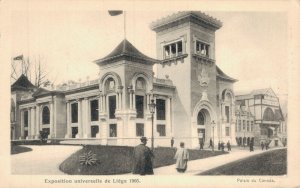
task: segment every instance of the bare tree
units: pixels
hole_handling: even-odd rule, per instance
[[[52,84],[48,78],[50,72],[42,63],[42,58],[39,56],[32,61],[28,58],[25,60],[23,56],[23,54],[12,59],[11,68],[11,79],[13,82],[19,78],[22,74],[26,76],[33,84],[39,88],[40,87],[46,87],[50,85]],[[35,76],[31,77],[32,73]]]

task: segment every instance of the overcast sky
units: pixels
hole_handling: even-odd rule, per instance
[[[70,80],[79,81],[77,80],[85,81],[89,75],[90,79],[97,78],[98,68],[92,61],[103,57],[112,51],[124,38],[123,27],[123,16],[110,17],[107,11],[93,11],[89,10],[77,11],[49,11],[45,10],[41,11],[28,11],[26,9],[12,12],[11,23],[11,27],[13,31],[12,42],[12,57],[22,54],[26,57],[36,58],[40,56],[45,65],[50,72],[50,79],[55,80],[55,85]],[[284,99],[288,88],[287,67],[288,63],[287,38],[287,15],[283,12],[204,12],[222,21],[223,27],[216,32],[216,63],[226,74],[239,80],[235,85],[235,91],[242,91],[270,87]],[[175,12],[131,11],[126,11],[126,36],[129,41],[142,52],[147,55],[156,58],[155,41],[155,32],[151,31],[149,27],[150,23],[164,16],[174,13]]]

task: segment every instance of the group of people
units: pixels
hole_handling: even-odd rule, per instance
[[[145,137],[141,137],[141,144],[140,144],[134,148],[134,152],[133,157],[134,161],[133,162],[133,168],[132,173],[135,174],[146,175],[150,175],[154,174],[153,169],[152,161],[154,157],[153,151],[148,147],[146,146],[147,142],[147,138]],[[174,159],[176,159],[176,170],[181,173],[185,172],[187,168],[187,163],[189,159],[189,154],[188,150],[184,147],[184,143],[182,142],[180,143],[180,147],[181,148],[177,149]],[[173,139],[173,144],[171,140],[171,144],[173,148],[174,141]]]
[[[269,148],[269,143],[265,142],[267,143],[261,142],[261,149],[264,150],[264,149],[268,150]]]

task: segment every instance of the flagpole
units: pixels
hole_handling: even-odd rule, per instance
[[[126,39],[126,12],[124,10],[124,39]]]

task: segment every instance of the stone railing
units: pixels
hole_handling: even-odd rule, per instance
[[[172,80],[168,79],[153,78],[153,82],[155,83],[167,85],[173,86],[173,84]]]

